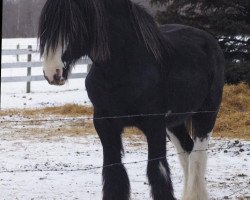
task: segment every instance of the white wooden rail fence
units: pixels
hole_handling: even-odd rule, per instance
[[[26,92],[30,94],[30,86],[31,82],[36,81],[43,81],[45,80],[43,75],[33,75],[32,77],[31,72],[32,68],[37,67],[42,67],[43,63],[40,61],[32,61],[32,55],[35,54],[39,54],[39,52],[37,51],[32,50],[32,46],[30,45],[29,44],[28,49],[19,49],[19,46],[17,46],[17,49],[5,50],[7,49],[2,49],[2,56],[8,56],[12,55],[13,56],[17,55],[17,61],[19,61],[19,55],[27,55],[27,62],[3,63],[1,64],[2,69],[15,68],[27,68],[27,76],[3,77],[1,77],[1,82],[3,83],[18,82],[25,82],[27,83]],[[84,57],[77,62],[77,66],[78,65],[84,64],[89,66],[88,67],[87,72],[89,69],[89,67],[91,63],[92,63],[90,59],[86,57]],[[72,73],[70,77],[72,79],[81,78],[85,78],[87,75],[87,73]]]

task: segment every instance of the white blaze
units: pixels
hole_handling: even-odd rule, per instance
[[[43,71],[44,71],[44,74],[50,83],[51,82],[54,80],[54,75],[61,76],[62,78],[63,69],[64,65],[61,58],[63,53],[62,47],[59,43],[57,47],[57,48],[54,52],[51,48],[48,53],[45,51]],[[46,47],[45,48],[46,50]]]

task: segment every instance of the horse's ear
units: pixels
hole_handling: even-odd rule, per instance
[[[93,9],[94,12],[93,15],[88,16],[91,18],[92,24],[91,23],[92,28],[91,29],[92,33],[90,33],[92,38],[92,42],[90,52],[90,57],[96,62],[100,62],[102,63],[108,61],[110,58],[109,37],[108,37],[106,12],[105,7],[102,1],[98,0],[86,0],[86,2],[88,2],[88,6],[92,7],[89,9]]]

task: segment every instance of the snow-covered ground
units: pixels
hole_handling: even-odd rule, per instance
[[[7,137],[6,139],[0,142],[0,182],[1,188],[0,199],[10,200],[45,199],[67,200],[80,199],[101,200],[102,191],[101,176],[102,154],[102,148],[99,139],[95,136],[91,135],[83,137],[60,137],[56,139],[39,140],[32,138],[23,140],[14,136]],[[206,179],[210,195],[210,199],[216,200],[229,199],[238,199],[238,197],[245,197],[244,200],[250,193],[250,142],[239,141],[211,140],[210,149],[217,149],[208,151],[209,160]],[[137,200],[150,199],[148,182],[146,176],[146,172],[147,146],[142,136],[138,135],[124,138],[125,154],[124,163],[138,162],[140,163],[126,164],[131,183],[132,193],[132,200]],[[168,144],[168,160],[171,168],[172,176],[176,197],[180,199],[183,183],[183,174],[177,156],[170,156],[176,153],[175,149],[169,141]],[[218,148],[224,148],[230,146],[226,153],[225,149],[218,150]]]
[[[53,124],[56,122],[47,122],[29,125],[20,123],[14,124],[6,122],[7,119],[22,120],[23,118],[19,116],[1,116],[0,122],[0,200],[11,200],[15,199],[22,200],[32,199],[37,200],[44,200],[61,199],[69,200],[73,199],[94,200],[101,200],[101,180],[102,148],[97,136],[86,133],[80,136],[72,136],[68,137],[62,134],[52,137],[48,137],[37,132],[38,128],[43,130],[47,133],[53,127],[59,130],[65,126],[65,122],[59,122],[62,124]],[[209,159],[207,173],[207,182],[210,199],[222,200],[223,199],[246,199],[250,194],[250,141],[223,140],[213,139],[210,144],[210,148],[216,150],[208,150]],[[51,86],[45,81],[37,82],[32,82],[31,87],[32,93],[28,94],[24,93],[26,88],[25,83],[3,83],[1,97],[3,109],[28,108],[34,108],[46,106],[61,105],[67,103],[91,104],[90,103],[85,90],[84,79],[74,79],[69,81],[66,85],[61,87]],[[137,200],[150,199],[148,182],[146,178],[147,145],[143,136],[138,135],[124,137],[125,155],[124,162],[128,163],[136,161],[144,161],[139,163],[125,164],[131,181],[132,193],[132,200]],[[176,196],[179,200],[182,192],[183,180],[183,174],[178,160],[178,156],[175,155],[167,157],[171,168],[172,176]],[[3,40],[3,49],[15,49],[18,43],[25,49],[31,43],[36,50],[36,39],[11,39],[7,40]],[[26,69],[2,69],[2,76],[21,76],[26,75]],[[16,62],[16,56],[2,56],[2,62]],[[176,153],[172,144],[168,142],[168,156]],[[32,69],[32,74],[37,75],[42,75],[42,68]],[[75,69],[76,72],[86,72],[86,66],[80,66]],[[24,56],[20,56],[20,61],[24,61],[28,58]],[[39,60],[39,54],[32,59]]]

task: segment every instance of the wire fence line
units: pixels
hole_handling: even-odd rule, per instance
[[[132,115],[111,116],[97,117],[87,117],[89,116],[83,117],[66,118],[48,119],[26,120],[0,120],[0,123],[22,123],[43,122],[67,121],[84,120],[93,120],[116,119],[136,118],[141,117],[155,117],[159,116],[167,118],[167,117],[177,115],[183,115],[192,114],[205,113],[203,114],[210,113],[218,113],[218,109],[213,111],[199,111],[195,112],[193,111],[189,112],[171,113],[173,112],[161,113],[140,114]],[[135,164],[152,162],[160,160],[171,157],[177,156],[182,154],[186,154],[188,152],[179,152],[177,153],[169,154],[169,155],[152,159],[148,159],[136,161],[116,163],[108,164],[110,165],[98,166],[89,166],[81,168],[69,169],[58,168],[50,169],[26,169],[8,170],[4,170],[0,171],[0,174],[12,173],[27,173],[42,172],[40,173],[47,172],[81,172],[101,169],[106,168],[116,167],[122,165],[131,165]],[[227,150],[228,153],[231,149],[238,146],[236,146],[232,144],[228,144],[226,147],[220,146],[222,147],[214,148],[208,148],[201,150],[194,150],[188,153],[207,152],[219,152],[222,150]],[[238,194],[243,191],[250,186],[248,185],[244,187],[226,196],[228,198]],[[244,114],[249,114],[248,112],[244,112]]]
[[[147,114],[139,114],[129,115],[113,116],[95,117],[85,117],[69,118],[65,118],[49,119],[23,120],[0,120],[1,123],[20,123],[39,122],[45,122],[62,121],[70,121],[78,119],[79,120],[96,120],[115,119],[120,119],[133,118],[137,118],[142,117],[140,118],[147,117],[153,117],[162,116],[166,118],[172,115],[185,115],[189,114],[208,113],[215,113],[218,111],[202,111],[200,112],[191,112],[175,113],[167,112],[169,113]]]
[[[173,113],[170,111],[166,113],[154,113],[142,114],[144,113],[139,114],[125,115],[112,116],[94,117],[87,117],[89,116],[83,117],[74,117],[73,120],[77,119],[88,120],[95,120],[114,119],[120,119],[131,118],[146,117],[163,116],[166,118],[172,115],[180,115],[195,114],[204,113],[202,114],[209,113],[216,113],[219,111],[217,110],[215,111],[197,111],[183,112],[179,112]],[[5,120],[1,119],[0,122],[3,123],[27,123],[37,121],[41,122],[60,121],[70,121],[73,119],[71,118],[58,118],[54,119],[39,119],[33,120],[35,119],[29,120]]]
[[[135,164],[152,162],[168,158],[168,157],[172,157],[183,154],[185,154],[188,152],[180,152],[178,153],[170,154],[166,156],[154,158],[154,159],[141,160],[137,161],[127,162],[115,163],[107,165],[101,166],[97,166],[81,168],[73,169],[35,169],[15,170],[6,170],[0,171],[0,174],[4,174],[9,173],[13,174],[14,173],[24,173],[43,172],[60,172],[58,173],[67,172],[79,172],[96,170],[101,169],[114,167],[124,165],[130,165]],[[202,152],[206,151],[206,152],[210,151],[215,152],[213,151],[227,150],[232,148],[233,147],[228,145],[227,147],[212,148],[208,148],[203,150],[196,150],[189,152],[192,153]],[[243,187],[242,188],[237,190],[226,196],[228,198],[233,196],[239,194],[247,188],[249,187],[248,183],[247,186]]]
[[[120,119],[137,118],[156,117],[158,116],[167,118],[171,116],[185,115],[200,114],[204,114],[215,113],[220,112],[217,110],[213,110],[215,111],[198,111],[182,112],[178,112],[174,113],[170,111],[166,113],[153,113],[143,114],[123,115],[112,116],[94,117],[85,116],[83,117],[62,118],[46,119],[36,119],[20,120],[22,119],[16,120],[7,120],[3,117],[4,118],[0,118],[0,123],[23,123],[42,122],[51,122],[66,121],[85,120],[96,120],[115,119]],[[250,115],[250,113],[244,111],[239,113],[243,113],[247,115]]]
[[[109,168],[122,165],[129,165],[156,161],[171,157],[172,157],[183,154],[187,154],[188,152],[182,151],[184,152],[180,152],[171,154],[164,156],[151,159],[147,159],[143,160],[135,161],[128,162],[114,163],[106,165],[89,167],[73,169],[26,169],[20,170],[22,169],[16,170],[6,170],[0,171],[0,174],[7,173],[18,173],[37,172],[68,172],[85,171],[89,171],[98,169]],[[190,152],[189,153],[207,152],[210,151],[215,152],[213,151],[227,150],[232,148],[233,147],[228,145],[227,147],[211,148],[207,148],[203,150],[194,150]]]

